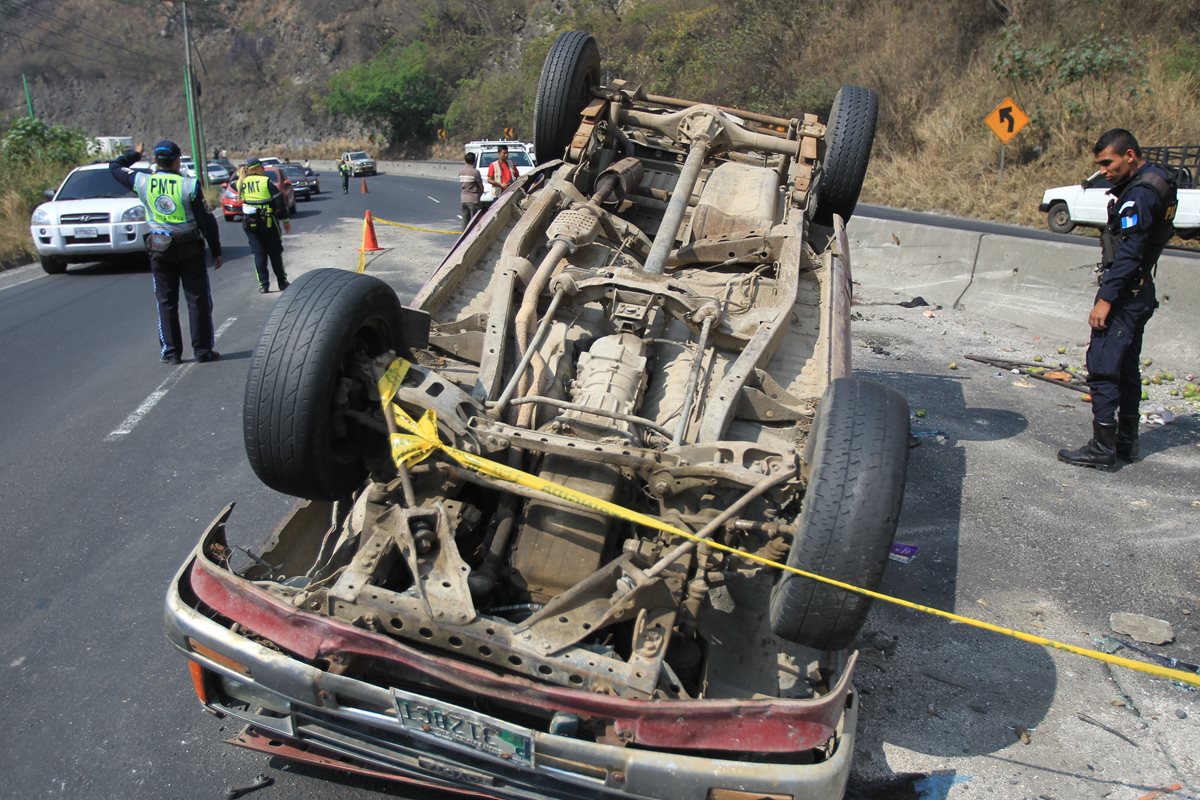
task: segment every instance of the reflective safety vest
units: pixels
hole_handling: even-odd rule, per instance
[[[243,215],[248,225],[253,225],[252,217],[262,217],[257,222],[264,223],[266,227],[271,227],[273,215],[273,208],[268,177],[264,175],[246,175],[240,181],[238,186],[244,206],[248,204],[255,207],[255,212]]]
[[[137,173],[134,182],[134,187],[147,212],[150,226],[153,231],[181,234],[197,232],[198,228],[190,210],[190,203],[197,190],[197,182],[191,178],[186,178],[176,173],[161,171],[154,173]]]

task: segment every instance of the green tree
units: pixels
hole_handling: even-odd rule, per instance
[[[21,116],[12,122],[0,141],[0,160],[8,167],[35,162],[50,165],[75,165],[86,160],[88,139],[82,132],[60,125],[51,126],[39,120]]]
[[[426,44],[418,41],[403,47],[390,45],[369,61],[338,73],[330,78],[327,104],[330,111],[336,114],[345,114],[385,128],[393,144],[428,137],[436,128],[439,117],[446,104],[444,83],[430,66],[430,54]]]

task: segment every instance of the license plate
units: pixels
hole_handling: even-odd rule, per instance
[[[513,764],[532,766],[533,750],[532,731],[512,725],[488,716],[396,689],[392,689],[393,700],[399,722],[415,734],[447,741]]]
[[[98,235],[98,230],[94,227],[76,227],[74,230],[74,234],[75,238],[96,238]]]

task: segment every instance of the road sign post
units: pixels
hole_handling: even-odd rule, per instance
[[[984,118],[985,122],[1000,141],[999,171],[1002,177],[1005,166],[1005,145],[1029,123],[1029,118],[1011,97],[1007,97],[999,104]]]

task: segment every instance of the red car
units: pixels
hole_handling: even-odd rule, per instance
[[[239,192],[234,186],[234,181],[223,184],[221,201],[222,211],[226,220],[231,222],[242,218],[242,202]],[[291,180],[287,179],[280,167],[265,167],[264,172],[270,181],[280,188],[289,215],[294,214],[296,209],[296,202]]]

